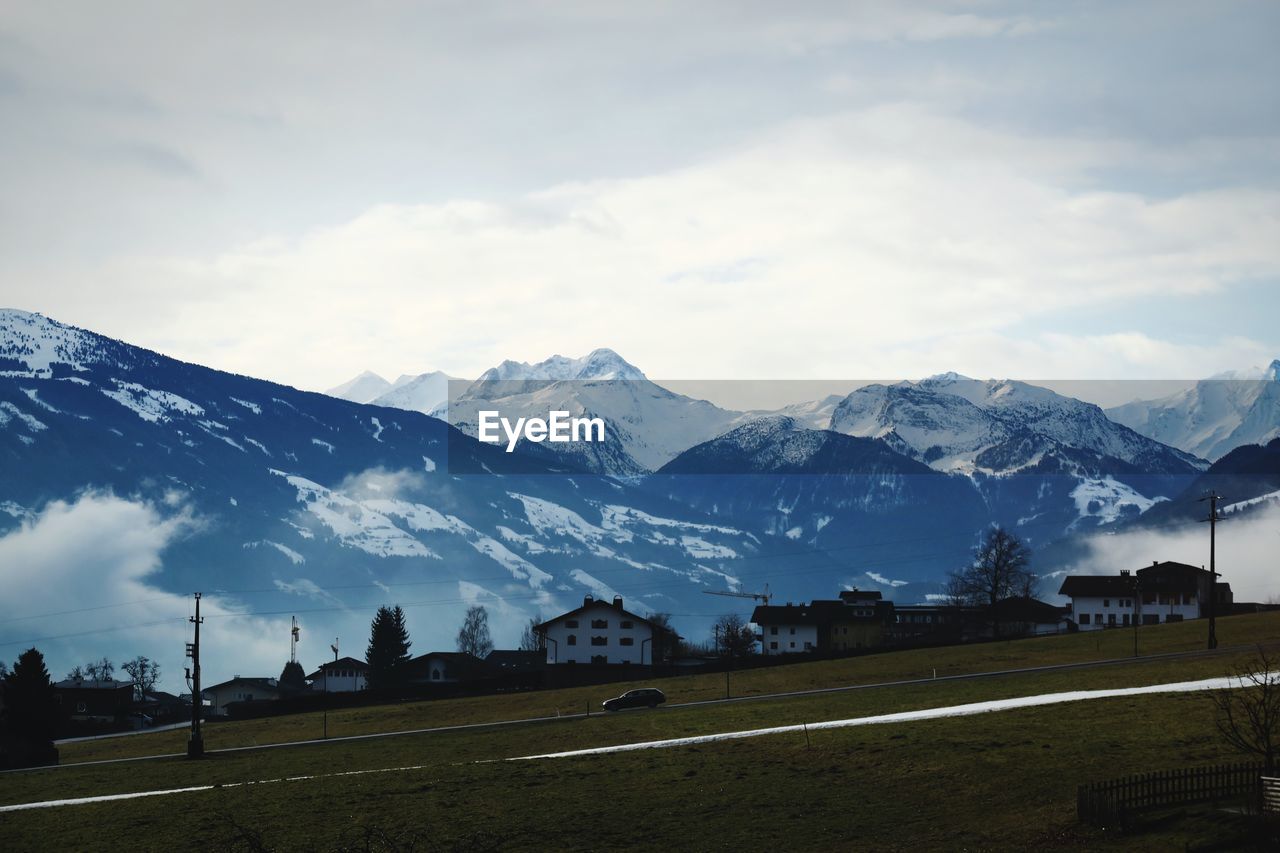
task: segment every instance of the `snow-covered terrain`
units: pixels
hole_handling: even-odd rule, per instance
[[[1107,414],[1111,419],[1153,439],[1207,459],[1216,460],[1235,448],[1247,444],[1264,444],[1280,435],[1280,359],[1276,359],[1267,368],[1226,373],[1198,382],[1192,387],[1171,396],[1155,400],[1134,402],[1108,409]]]

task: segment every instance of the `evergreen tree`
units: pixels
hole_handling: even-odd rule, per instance
[[[31,648],[21,654],[10,673],[5,676],[5,704],[3,718],[8,751],[18,765],[56,762],[57,756],[53,743],[57,727],[57,707],[51,680],[42,655],[37,649]]]
[[[405,680],[405,665],[410,657],[408,652],[411,645],[402,609],[398,605],[393,608],[384,606],[379,608],[372,622],[370,639],[366,652],[366,661],[369,666],[367,681],[370,689],[382,689],[402,686]]]
[[[301,690],[306,688],[306,680],[305,672],[301,664],[296,661],[289,661],[285,665],[279,678],[279,683],[282,687]]]

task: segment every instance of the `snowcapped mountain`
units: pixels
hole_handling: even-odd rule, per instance
[[[1179,475],[1205,469],[1206,463],[1189,454],[1170,448],[1109,420],[1099,407],[1027,383],[1008,380],[977,381],[952,373],[917,381],[863,386],[846,397],[833,412],[830,428],[851,435],[881,438],[904,454],[919,459],[939,471],[1001,475],[1035,467],[1050,456],[1093,476],[1110,467],[1132,473]]]
[[[328,395],[355,402],[408,410],[429,414],[441,408],[448,400],[448,383],[455,378],[441,371],[435,371],[415,375],[409,374],[401,375],[393,383],[370,371],[365,371],[347,382],[326,391]]]
[[[555,355],[534,364],[507,360],[483,373],[477,381],[482,383],[536,380],[571,381],[598,380],[624,380],[641,381],[646,380],[645,375],[611,349],[599,348],[580,358],[571,358]]]
[[[55,501],[74,503],[85,495],[112,494],[145,504],[165,518],[182,518],[186,533],[168,544],[146,584],[171,592],[242,589],[244,607],[277,612],[320,601],[338,617],[365,621],[376,604],[398,599],[425,609],[414,635],[447,648],[462,611],[471,601],[488,605],[500,641],[514,642],[520,622],[537,613],[550,614],[580,603],[583,595],[623,595],[632,609],[699,613],[706,605],[701,589],[733,587],[764,564],[750,559],[780,549],[766,536],[608,478],[563,473],[535,458],[478,442],[437,419],[415,412],[368,406],[189,364],[31,314],[0,310],[0,538],[37,527]],[[797,559],[783,552],[769,561],[769,571],[783,574]],[[700,635],[698,619],[685,619],[680,630]]]
[[[479,410],[498,410],[505,417],[545,417],[553,410],[568,411],[572,417],[601,417],[606,422],[605,442],[531,445],[524,441],[520,446],[528,452],[559,460],[588,471],[619,476],[634,476],[653,471],[687,448],[720,434],[742,419],[741,413],[724,410],[709,402],[674,393],[647,379],[643,373],[611,350],[598,349],[578,360],[556,356],[533,365],[508,361],[488,371],[448,402],[447,411],[435,412],[465,433],[476,436]]]
[[[1264,444],[1280,435],[1280,358],[1264,369],[1225,373],[1199,382],[1182,392],[1158,400],[1138,401],[1108,409],[1107,413],[1111,419],[1155,440],[1207,459],[1218,459],[1233,449],[1248,444]]]
[[[429,414],[437,410],[448,401],[449,382],[455,378],[441,371],[433,371],[415,376],[401,376],[390,389],[369,401],[373,405],[396,408]]]
[[[393,388],[393,384],[372,371],[364,371],[355,377],[327,391],[327,395],[359,403],[370,403]]]

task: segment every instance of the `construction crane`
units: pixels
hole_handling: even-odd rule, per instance
[[[765,606],[769,605],[772,595],[769,587],[766,583],[764,587],[763,592],[759,593],[715,590],[702,590],[704,594],[716,595],[729,597],[746,598],[761,601]]]

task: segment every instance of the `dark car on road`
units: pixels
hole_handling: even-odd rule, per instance
[[[653,708],[666,701],[666,697],[661,690],[654,688],[643,688],[629,691],[617,697],[606,700],[602,704],[607,711],[616,711],[629,708],[644,707]]]

